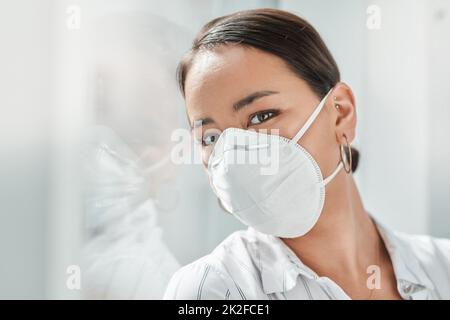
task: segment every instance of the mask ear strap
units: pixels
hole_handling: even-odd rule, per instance
[[[326,186],[339,172],[343,167],[343,165],[342,161],[341,161],[333,172],[332,174],[325,179],[323,180],[323,184]]]
[[[290,143],[294,144],[298,142],[304,134],[309,128],[317,117],[325,104],[326,101],[328,96],[332,91],[332,88],[325,96],[307,120],[304,125],[292,139]]]

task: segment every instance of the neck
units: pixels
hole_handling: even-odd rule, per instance
[[[320,276],[326,276],[338,282],[360,283],[362,279],[367,278],[366,270],[369,265],[374,265],[379,263],[381,239],[373,222],[364,209],[360,196],[352,176],[341,170],[336,176],[326,187],[326,199],[322,213],[317,223],[311,231],[303,236],[290,239],[282,239],[307,266],[313,270]]]

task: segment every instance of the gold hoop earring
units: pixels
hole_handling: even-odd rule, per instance
[[[348,157],[346,152],[345,154],[344,144],[340,144],[340,155],[342,163],[343,163],[344,169],[346,173],[350,173],[352,170],[352,151],[349,143],[345,134],[342,136],[344,137],[346,142],[346,146],[349,151],[348,152]],[[346,159],[344,162],[344,158]]]

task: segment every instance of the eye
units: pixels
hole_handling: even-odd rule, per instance
[[[212,133],[205,133],[205,134],[202,139],[202,146],[208,146],[212,145],[216,142],[220,135],[220,133],[218,132],[214,132]]]
[[[274,110],[264,110],[266,111],[259,112],[255,114],[250,117],[250,125],[257,125],[266,121],[272,118],[278,114],[278,111]]]

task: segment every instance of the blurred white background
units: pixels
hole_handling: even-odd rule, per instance
[[[142,172],[170,152],[170,132],[175,128],[186,127],[183,103],[175,83],[175,65],[200,27],[214,17],[239,10],[260,7],[274,7],[292,11],[305,18],[320,32],[337,60],[344,80],[354,89],[359,116],[357,146],[361,154],[360,167],[355,175],[367,209],[393,228],[412,233],[423,233],[450,238],[450,141],[450,91],[446,87],[450,80],[450,1],[442,0],[251,0],[169,0],[164,2],[148,0],[0,0],[0,104],[1,108],[0,125],[0,298],[120,298],[153,297],[143,288],[131,288],[127,296],[113,295],[125,286],[127,272],[139,264],[137,283],[152,283],[152,275],[163,282],[168,275],[159,277],[157,271],[144,271],[156,258],[153,252],[164,252],[162,260],[171,262],[167,270],[192,261],[207,253],[231,232],[243,226],[220,210],[201,166],[162,167],[161,172],[171,172],[171,176],[147,175]],[[103,288],[100,294],[86,295],[85,269],[81,269],[81,291],[67,288],[67,266],[84,264],[83,257],[88,256],[87,268],[100,260],[107,265],[115,255],[124,257],[98,286]],[[91,156],[108,143],[114,147],[106,164]],[[85,164],[94,168],[96,181],[86,182]],[[122,265],[129,257],[123,253],[135,252],[133,266]],[[85,141],[94,141],[94,151],[86,154]],[[113,134],[98,134],[98,127],[112,129]],[[117,229],[130,231],[124,236],[117,237]],[[142,216],[147,216],[148,229],[143,229]],[[126,200],[101,206],[112,199]],[[97,222],[106,224],[99,228],[91,227]],[[150,233],[155,237],[150,241],[144,236]],[[86,194],[95,200],[86,203]],[[130,229],[119,229],[127,222]],[[94,267],[93,278],[100,277]],[[125,198],[121,191],[131,191]],[[136,257],[150,258],[137,262]]]

